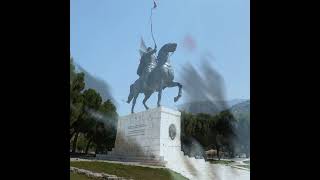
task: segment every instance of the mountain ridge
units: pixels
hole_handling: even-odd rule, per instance
[[[228,110],[228,109],[233,113],[250,113],[250,99],[232,99],[234,100],[224,101],[218,101],[214,102],[208,101],[204,101],[190,102],[178,105],[177,108],[180,110],[188,112],[194,114],[201,113],[205,113],[209,114],[214,115],[224,110]]]

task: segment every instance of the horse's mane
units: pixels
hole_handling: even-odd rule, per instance
[[[157,66],[162,65],[166,62],[167,60],[166,56],[167,56],[169,52],[168,51],[167,49],[166,51],[166,45],[168,44],[166,44],[162,46],[159,51],[157,57]],[[165,59],[165,62],[164,61]]]

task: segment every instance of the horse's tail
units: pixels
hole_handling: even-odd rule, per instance
[[[130,91],[128,97],[127,103],[130,103],[134,96],[134,84],[131,84],[130,87]]]

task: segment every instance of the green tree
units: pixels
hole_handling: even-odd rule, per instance
[[[88,154],[88,151],[93,140],[95,136],[96,132],[97,121],[94,121],[94,124],[89,128],[88,129],[88,130],[85,136],[88,141],[85,149],[85,153]]]
[[[115,105],[110,101],[112,100],[107,100],[100,106],[99,110],[100,114],[101,112],[102,118],[98,124],[97,122],[97,126],[95,143],[97,146],[96,152],[106,151],[114,146],[114,144],[116,136],[116,130],[118,118],[118,114],[117,114]]]
[[[84,81],[84,73],[76,73],[73,80],[71,83],[70,92],[70,126],[77,120],[79,116],[82,112],[83,108],[83,97],[82,93],[81,93],[85,86]]]
[[[234,153],[234,140],[236,136],[235,131],[236,124],[237,122],[233,116],[229,111],[223,111],[218,114],[213,116],[205,113],[200,113],[195,115],[186,112],[182,112],[181,121],[182,119],[181,126],[182,127],[181,134],[182,148],[184,152],[190,155],[190,148],[191,150],[193,145],[192,141],[196,140],[198,142],[203,146],[203,150],[208,150],[214,147],[217,151],[218,157],[220,160],[220,151],[225,148],[232,156]]]
[[[82,109],[81,113],[78,118],[72,125],[71,127],[75,130],[72,132],[76,135],[74,136],[73,141],[72,152],[75,152],[76,148],[77,141],[79,133],[86,133],[95,125],[95,121],[94,112],[96,112],[99,108],[101,104],[102,100],[101,96],[93,89],[88,89],[83,92],[82,97],[83,95],[83,102]]]
[[[250,116],[246,114],[243,114],[238,117],[238,122],[236,130],[237,138],[237,142],[236,142],[240,153],[241,152],[242,152],[246,154],[246,157],[249,157],[250,155]]]
[[[101,104],[100,106],[98,110],[99,111],[94,112],[96,115],[93,122],[89,127],[89,129],[86,134],[86,137],[88,140],[85,151],[87,153],[92,142],[95,144],[96,148],[96,153],[103,152],[109,149],[114,146],[114,143],[116,135],[116,130],[118,115],[116,111],[116,107],[114,105],[111,101],[112,100],[108,100]]]
[[[234,156],[234,140],[235,140],[237,136],[236,135],[235,129],[237,121],[236,120],[230,111],[226,110],[221,112],[217,115],[217,119],[216,126],[217,134],[221,136],[217,138],[219,142],[221,148],[222,145],[226,151],[227,150],[232,157]]]
[[[71,127],[73,123],[78,120],[79,117],[82,112],[83,108],[83,100],[82,91],[83,91],[85,87],[84,78],[84,73],[76,73],[75,71],[75,67],[73,63],[73,59],[71,57],[70,59],[70,125]],[[73,133],[71,128],[71,134],[70,138],[71,140],[72,136]]]
[[[205,156],[204,150],[210,145],[210,138],[208,138],[208,134],[211,138],[211,134],[210,124],[211,116],[208,114],[201,113],[196,115],[190,114],[192,113],[182,112],[181,120],[181,128],[182,126],[181,132],[182,150],[187,154],[190,156],[196,155],[200,155]],[[201,146],[201,148],[199,148],[199,143]]]

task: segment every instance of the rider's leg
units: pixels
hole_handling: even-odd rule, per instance
[[[163,84],[161,80],[159,89],[158,93],[158,97],[157,106],[160,107],[162,94],[163,86]]]
[[[146,88],[148,84],[147,83],[148,74],[149,76],[150,72],[148,71],[146,71],[143,76],[142,78],[143,82],[143,88],[145,89]]]

